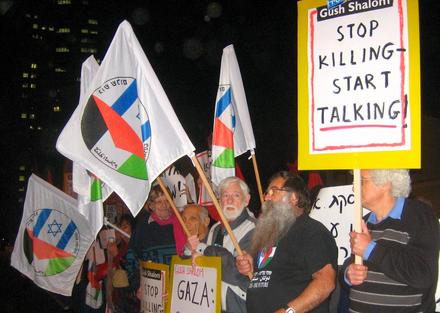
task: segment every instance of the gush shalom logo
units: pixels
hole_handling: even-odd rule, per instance
[[[328,6],[324,6],[317,8],[317,21],[322,21],[336,17],[343,16],[381,9],[391,7],[393,6],[393,0],[358,0],[344,1],[340,1],[332,0],[334,1],[329,1]]]
[[[151,143],[151,130],[148,115],[140,101],[138,95],[136,79],[131,77],[117,77],[108,80],[95,90],[90,97],[84,110],[81,122],[81,129],[84,142],[91,153],[101,162],[110,168],[124,175],[143,180],[148,180],[148,175],[146,163],[149,154]]]
[[[41,276],[52,276],[63,272],[69,268],[75,261],[80,248],[80,234],[76,225],[69,217],[60,211],[48,208],[44,208],[36,211],[31,215],[27,221],[23,236],[23,245],[24,253],[29,264],[33,266],[36,275]]]

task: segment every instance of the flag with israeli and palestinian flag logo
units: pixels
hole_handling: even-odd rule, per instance
[[[104,217],[103,202],[112,192],[111,188],[102,182],[98,178],[88,171],[77,162],[73,162],[72,177],[73,189],[78,195],[78,210],[87,219],[95,237],[97,236],[104,223]],[[99,69],[99,65],[93,56],[90,56],[82,65],[81,73],[80,96],[79,104],[84,100],[89,86],[90,86],[94,76]]]
[[[124,21],[120,24],[107,52],[87,92],[86,98],[80,103],[58,138],[57,145],[58,151],[68,158],[78,163],[98,177],[121,197],[135,217],[146,201],[152,182],[171,164],[184,155],[192,156],[195,149],[182,127],[160,83],[128,22]]]
[[[49,291],[67,296],[71,295],[75,280],[80,269],[84,258],[94,238],[87,222],[77,209],[77,201],[73,198],[59,190],[37,176],[33,174],[29,178],[22,219],[11,257],[11,265],[29,278],[38,286]]]
[[[249,150],[254,154],[255,142],[245,92],[239,67],[233,45],[230,45],[224,48],[222,57],[219,84],[216,101],[212,145],[212,155],[211,178],[213,183],[218,185],[221,180],[227,177],[235,175],[235,158]]]

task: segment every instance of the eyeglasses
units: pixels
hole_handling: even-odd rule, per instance
[[[271,196],[278,192],[284,191],[287,192],[291,192],[291,190],[287,188],[280,188],[276,187],[272,187],[268,189],[267,189],[264,194],[264,196],[268,195]]]

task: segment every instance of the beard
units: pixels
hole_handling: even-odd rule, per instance
[[[272,248],[282,237],[284,237],[290,228],[296,220],[296,216],[292,207],[289,201],[289,195],[285,195],[280,201],[274,202],[269,200],[263,203],[262,208],[262,212],[258,219],[254,232],[250,253],[254,257],[260,250]]]
[[[233,221],[243,212],[244,208],[245,207],[239,208],[233,205],[229,205],[223,208],[223,213],[225,217],[228,221]],[[227,209],[229,208],[233,208],[233,210],[231,211]]]

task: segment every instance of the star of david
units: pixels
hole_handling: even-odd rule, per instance
[[[57,234],[62,232],[61,229],[62,224],[60,223],[56,223],[58,222],[54,219],[52,223],[50,224],[48,224],[48,234],[52,234],[55,238]]]

